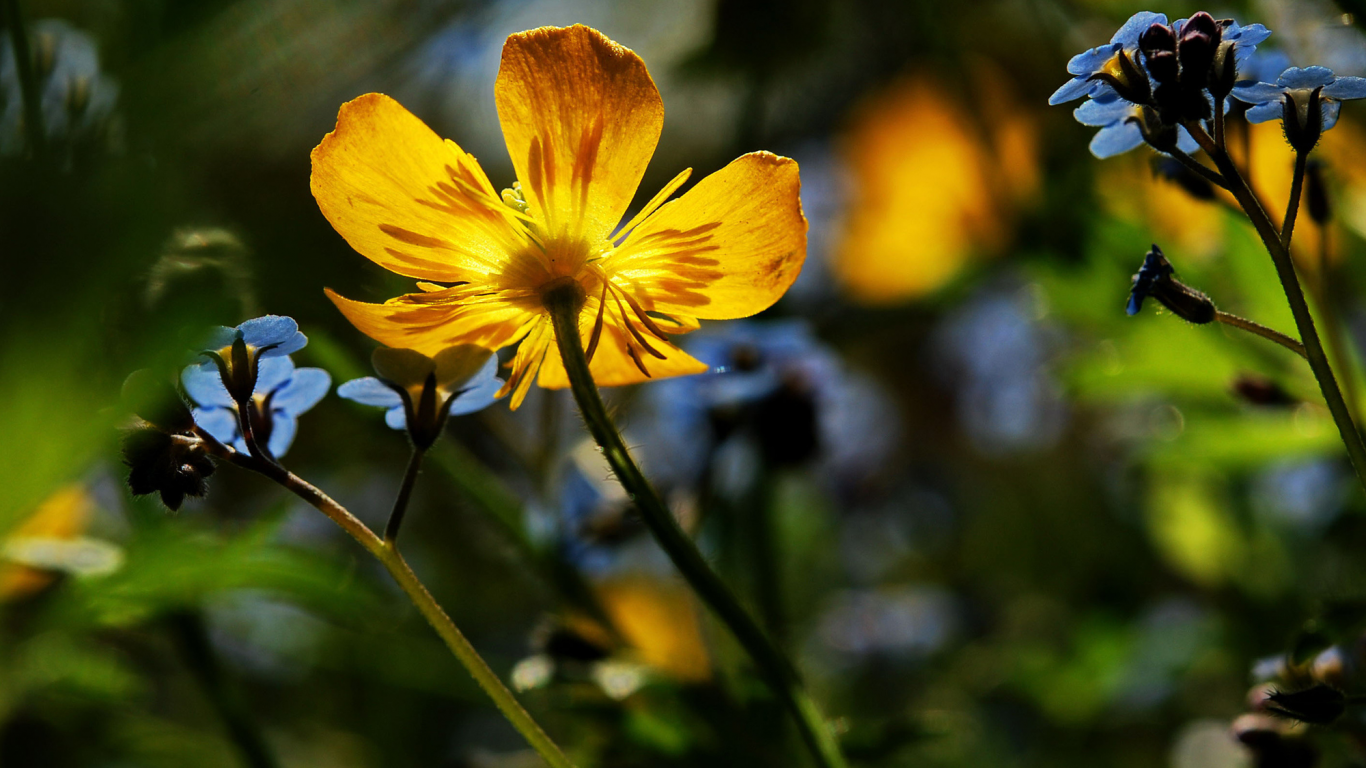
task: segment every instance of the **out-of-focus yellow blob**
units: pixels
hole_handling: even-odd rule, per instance
[[[979,123],[935,82],[919,78],[898,85],[857,112],[841,149],[852,176],[852,195],[831,268],[852,298],[869,303],[892,303],[926,295],[948,282],[976,257],[996,252],[1004,245],[1016,203],[1031,196],[1038,186],[1035,125],[1028,115],[1010,107],[1003,90],[989,77],[982,77],[983,87],[1001,92],[998,98],[983,99],[983,103],[1003,104],[998,113]]]
[[[92,503],[83,486],[77,484],[64,487],[47,498],[30,517],[13,530],[6,539],[6,544],[36,540],[72,540],[84,533],[92,513]],[[0,560],[0,601],[16,599],[38,592],[56,579],[52,571]]]
[[[697,682],[709,679],[712,670],[702,635],[695,604],[688,590],[680,584],[658,578],[635,575],[610,579],[599,584],[597,590],[604,609],[623,637],[637,653],[640,661],[680,681]]]
[[[1124,219],[1146,223],[1151,228],[1153,238],[1169,252],[1180,254],[1182,258],[1203,258],[1216,252],[1223,244],[1223,219],[1218,202],[1200,200],[1191,196],[1175,183],[1158,178],[1151,167],[1153,152],[1140,150],[1101,162],[1098,171],[1097,189],[1104,208],[1110,213]]]

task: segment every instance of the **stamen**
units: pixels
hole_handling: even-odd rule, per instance
[[[676,176],[669,182],[625,225],[618,231],[618,235],[614,240],[614,244],[619,246],[624,239],[651,214],[666,201],[668,197],[687,181],[693,169],[687,168]]]
[[[596,350],[599,344],[604,322],[606,303],[606,298],[609,282],[603,279],[603,290],[600,299],[600,305],[588,346],[586,352],[586,356],[587,362],[591,364]]]
[[[635,327],[622,304],[619,295],[622,292],[618,289],[612,292],[622,319],[622,324],[642,347],[653,356],[663,360],[666,356],[653,348],[639,331]],[[628,343],[628,349],[631,347]]]
[[[648,315],[636,300],[627,292],[619,287],[618,290],[644,325],[657,337],[662,341],[669,342],[669,338]]]

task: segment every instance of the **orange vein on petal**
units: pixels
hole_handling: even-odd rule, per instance
[[[390,98],[373,93],[342,106],[336,128],[314,152],[313,191],[325,216],[355,249],[384,268],[419,280],[419,291],[375,305],[326,294],[359,330],[384,344],[415,349],[429,355],[456,344],[476,344],[494,350],[520,342],[504,392],[516,409],[533,381],[543,387],[562,388],[569,384],[541,295],[545,286],[571,278],[582,288],[581,341],[598,340],[589,367],[598,385],[613,386],[704,371],[706,367],[674,345],[669,336],[697,329],[699,320],[752,316],[775,303],[796,278],[805,256],[806,234],[796,162],[765,152],[744,155],[670,202],[669,197],[686,183],[690,170],[677,175],[623,226],[619,226],[657,143],[664,112],[658,92],[639,56],[585,26],[534,29],[508,38],[495,90],[499,116],[520,186],[499,194],[470,155],[437,135]]]

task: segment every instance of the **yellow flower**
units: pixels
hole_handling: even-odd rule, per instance
[[[387,269],[418,280],[421,291],[372,305],[327,292],[356,328],[382,343],[431,355],[455,344],[474,344],[495,350],[521,341],[506,387],[516,409],[534,378],[547,389],[569,386],[543,297],[553,288],[576,284],[584,300],[579,319],[596,383],[611,386],[704,371],[706,366],[669,343],[669,335],[693,331],[701,320],[751,316],[774,304],[794,281],[805,258],[806,224],[800,205],[798,168],[794,161],[763,152],[744,155],[702,181],[676,200],[665,202],[688,178],[690,169],[677,175],[627,223],[619,227],[658,141],[663,119],[662,99],[641,58],[588,27],[539,28],[510,36],[505,44],[495,90],[499,118],[519,184],[499,194],[472,156],[440,137],[390,97],[370,93],[342,106],[336,127],[313,152],[312,190],[324,215],[355,250]]]
[[[973,119],[934,80],[918,79],[899,84],[858,112],[842,148],[853,180],[853,195],[831,269],[854,300],[882,305],[925,296],[946,284],[980,256],[1000,251],[1006,243],[1015,208],[1036,193],[1038,173],[1033,122],[1025,112],[1007,107],[986,115],[989,129],[984,136],[973,130]],[[1009,94],[991,72],[981,71],[975,81],[995,94],[986,102],[1009,105]]]

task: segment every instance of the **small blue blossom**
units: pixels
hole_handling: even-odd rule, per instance
[[[437,382],[439,387],[454,395],[448,415],[456,416],[470,414],[485,408],[497,400],[497,394],[505,382],[497,376],[499,364],[496,356],[490,355],[486,363],[471,377],[461,382]],[[363,405],[384,408],[386,425],[397,430],[404,430],[407,426],[404,397],[399,390],[377,377],[366,377],[345,382],[338,389],[338,395]]]
[[[1096,158],[1104,159],[1124,153],[1141,146],[1145,140],[1140,126],[1141,108],[1116,96],[1112,100],[1089,99],[1074,110],[1074,116],[1080,124],[1100,128],[1089,144],[1089,149]],[[1200,146],[1184,127],[1177,127],[1177,148],[1188,154],[1195,153]]]
[[[1225,43],[1233,43],[1235,60],[1241,74],[1248,60],[1253,57],[1258,45],[1271,36],[1271,31],[1261,24],[1251,24],[1243,27],[1235,21],[1231,21],[1223,28],[1221,40]],[[1181,20],[1176,24],[1178,35],[1185,20]]]
[[[318,368],[296,368],[288,356],[276,356],[261,360],[253,396],[257,419],[252,426],[259,440],[264,439],[265,447],[271,455],[278,458],[284,455],[292,444],[297,430],[297,418],[317,404],[330,389],[331,379],[327,372]],[[238,425],[237,405],[229,394],[217,370],[200,366],[189,366],[182,372],[182,382],[186,391],[198,406],[193,412],[195,423],[221,442],[227,444],[244,453],[249,451]]]
[[[217,351],[226,358],[228,350],[239,337],[246,345],[249,352],[256,352],[258,359],[262,359],[289,355],[303,348],[307,343],[307,337],[299,331],[296,321],[286,316],[269,315],[245,321],[235,328],[220,327],[211,332],[205,343],[205,348]],[[211,369],[214,364],[210,360],[200,366]]]
[[[1093,48],[1075,56],[1068,62],[1067,69],[1073,78],[1056,90],[1049,100],[1049,105],[1058,105],[1084,97],[1089,97],[1108,101],[1120,98],[1111,86],[1095,77],[1114,67],[1121,52],[1127,53],[1131,59],[1136,59],[1139,37],[1154,24],[1166,25],[1167,19],[1166,14],[1143,11],[1135,14],[1114,34],[1109,44]]]
[[[1280,74],[1275,84],[1264,82],[1243,82],[1235,85],[1232,96],[1251,105],[1246,114],[1247,119],[1254,124],[1283,118],[1285,101],[1288,96],[1301,106],[1307,105],[1313,91],[1319,88],[1320,107],[1322,111],[1322,130],[1331,129],[1337,122],[1343,100],[1366,98],[1366,77],[1336,77],[1332,70],[1318,65],[1305,68],[1291,67]]]
[[[1280,50],[1262,50],[1240,62],[1239,71],[1240,82],[1269,82],[1273,80],[1280,74],[1293,66],[1289,55]]]

